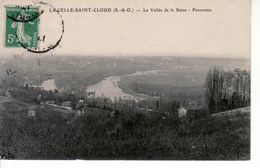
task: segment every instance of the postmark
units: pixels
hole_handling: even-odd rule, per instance
[[[14,48],[25,46],[28,48],[36,48],[38,45],[39,18],[40,12],[38,7],[28,6],[27,7],[23,6],[5,6],[6,12],[6,20],[5,43],[5,47],[16,47]]]
[[[51,4],[40,1],[30,5],[24,6],[6,6],[6,38],[5,47],[10,48],[14,48],[21,47],[25,49],[26,51],[36,53],[45,53],[50,51],[57,47],[60,43],[63,37],[64,31],[64,22],[59,12],[48,12],[50,8],[54,8]]]

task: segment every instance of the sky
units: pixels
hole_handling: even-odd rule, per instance
[[[238,58],[250,58],[250,0],[219,0],[215,1],[209,0],[152,0],[148,1],[136,0],[108,0],[104,1],[100,0],[93,1],[89,0],[45,0],[50,6],[46,5],[41,7],[46,11],[40,17],[39,34],[46,36],[47,44],[54,44],[60,37],[62,28],[60,23],[61,21],[57,13],[48,11],[51,7],[60,8],[130,8],[143,10],[143,8],[163,8],[161,9],[170,8],[183,8],[190,9],[194,8],[207,9],[211,9],[213,12],[183,12],[163,13],[159,12],[155,13],[147,12],[122,13],[84,12],[59,12],[64,22],[64,33],[61,41],[58,47],[45,54],[46,55],[87,56],[176,56],[199,57]],[[2,35],[1,42],[1,55],[8,55],[21,54],[28,55],[32,54],[21,48],[5,48],[4,43],[5,23],[2,22],[0,30]],[[26,4],[33,4],[38,1],[26,0],[22,2],[9,0],[11,1],[0,1],[1,11],[5,10],[4,5]],[[0,16],[1,20],[5,20],[5,14],[1,12]]]

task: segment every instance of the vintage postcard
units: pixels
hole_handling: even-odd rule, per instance
[[[250,24],[250,0],[148,0],[76,0],[0,0],[0,152],[0,160],[73,160],[77,159],[88,160],[250,160],[250,104],[251,99]]]

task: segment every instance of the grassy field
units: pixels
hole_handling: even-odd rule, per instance
[[[119,83],[119,87],[123,89],[126,93],[134,94],[139,93],[152,96],[162,96],[166,98],[173,98],[181,102],[185,100],[194,99],[201,100],[204,94],[204,84],[205,76],[203,70],[198,70],[190,71],[190,69],[173,69],[161,71],[156,74],[144,76],[138,76],[124,77]]]
[[[73,114],[73,111],[62,110],[48,106],[39,106],[37,114],[35,118],[27,117],[27,111],[29,104],[5,97],[0,97],[0,155],[5,156],[9,159],[128,159],[134,159],[141,160],[145,159],[180,160],[246,160],[250,159],[250,108],[246,108],[225,112],[220,115],[209,116],[205,118],[188,118],[178,121],[173,118],[164,118],[162,112],[148,116],[141,113],[131,114],[125,113],[121,113],[111,118],[110,111],[98,109],[90,109],[82,116],[78,117]]]

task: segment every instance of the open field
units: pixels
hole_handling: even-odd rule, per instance
[[[204,94],[204,84],[205,76],[201,70],[191,71],[187,69],[173,69],[169,70],[161,71],[153,75],[145,76],[138,76],[126,77],[122,79],[119,83],[119,87],[126,91],[126,92],[134,94],[135,93],[139,93],[152,96],[160,96],[168,98],[174,98],[179,101],[184,101],[190,99],[200,99],[201,101]]]

